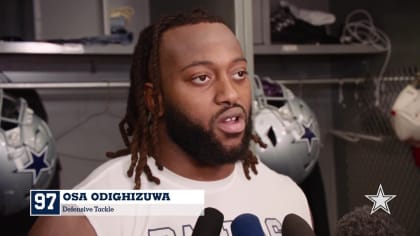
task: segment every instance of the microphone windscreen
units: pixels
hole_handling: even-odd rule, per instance
[[[233,221],[231,225],[231,229],[232,233],[233,236],[264,236],[264,233],[261,225],[259,221],[258,217],[252,214],[246,213],[247,214],[242,214],[236,217]]]
[[[402,236],[409,235],[404,227],[396,220],[389,214],[384,211],[378,211],[371,215],[372,205],[363,205],[365,206],[357,207],[352,211],[347,213],[338,220],[336,227],[336,236],[355,235],[395,235]]]
[[[310,226],[304,219],[299,216],[295,214],[287,214],[283,221],[282,228],[282,236],[315,236],[314,232]]]
[[[214,208],[208,207],[204,209],[204,215],[199,216],[196,223],[192,233],[192,236],[219,236],[222,228],[224,219],[224,215],[218,210]]]

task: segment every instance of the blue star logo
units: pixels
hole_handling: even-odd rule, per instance
[[[29,150],[30,154],[30,161],[25,165],[23,169],[17,171],[20,172],[27,172],[32,173],[33,179],[33,184],[35,184],[38,180],[41,174],[41,172],[50,170],[51,168],[51,164],[46,160],[47,148],[46,148],[40,153],[35,153]]]
[[[309,126],[302,125],[304,130],[304,132],[302,136],[300,138],[301,141],[306,141],[308,149],[308,152],[311,152],[312,150],[312,141],[317,139],[317,137],[313,131],[309,128]]]

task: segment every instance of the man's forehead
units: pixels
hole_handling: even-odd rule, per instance
[[[198,22],[200,23],[187,24],[179,26],[176,26],[167,30],[164,34],[165,35],[171,35],[171,37],[181,36],[195,34],[193,33],[204,34],[211,32],[209,33],[216,31],[223,32],[226,34],[231,34],[233,35],[232,31],[224,24],[219,22]]]
[[[161,48],[161,57],[176,57],[177,59],[181,58],[193,60],[200,60],[218,50],[222,52],[226,50],[232,53],[236,53],[236,57],[242,56],[242,51],[238,41],[233,33],[226,25],[219,23],[200,23],[196,24],[182,26],[171,29],[164,33],[162,37]]]

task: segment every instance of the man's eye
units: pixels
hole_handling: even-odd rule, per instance
[[[244,70],[245,71],[239,71],[234,74],[233,77],[235,80],[241,80],[246,78],[248,74],[248,72]]]
[[[210,77],[209,79],[209,76],[205,75],[201,75],[194,77],[192,80],[193,83],[199,84],[203,84],[209,81]]]

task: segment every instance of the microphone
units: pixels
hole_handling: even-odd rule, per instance
[[[224,215],[218,210],[214,208],[208,207],[204,209],[204,215],[199,216],[193,230],[192,235],[193,236],[219,236],[222,228],[224,219]]]
[[[377,211],[371,214],[371,206],[367,205],[362,205],[364,206],[357,207],[353,210],[351,212],[347,213],[338,220],[336,227],[336,236],[355,235],[394,235],[403,236],[408,235],[407,229],[405,228],[390,215],[383,211]]]
[[[257,216],[254,215],[249,213],[245,213],[247,214],[242,214],[236,217],[231,224],[231,228],[232,234],[234,236],[264,236],[264,233],[261,225]]]
[[[304,219],[299,216],[295,214],[287,214],[283,221],[282,228],[282,236],[315,236],[315,234],[311,227],[309,225]]]

